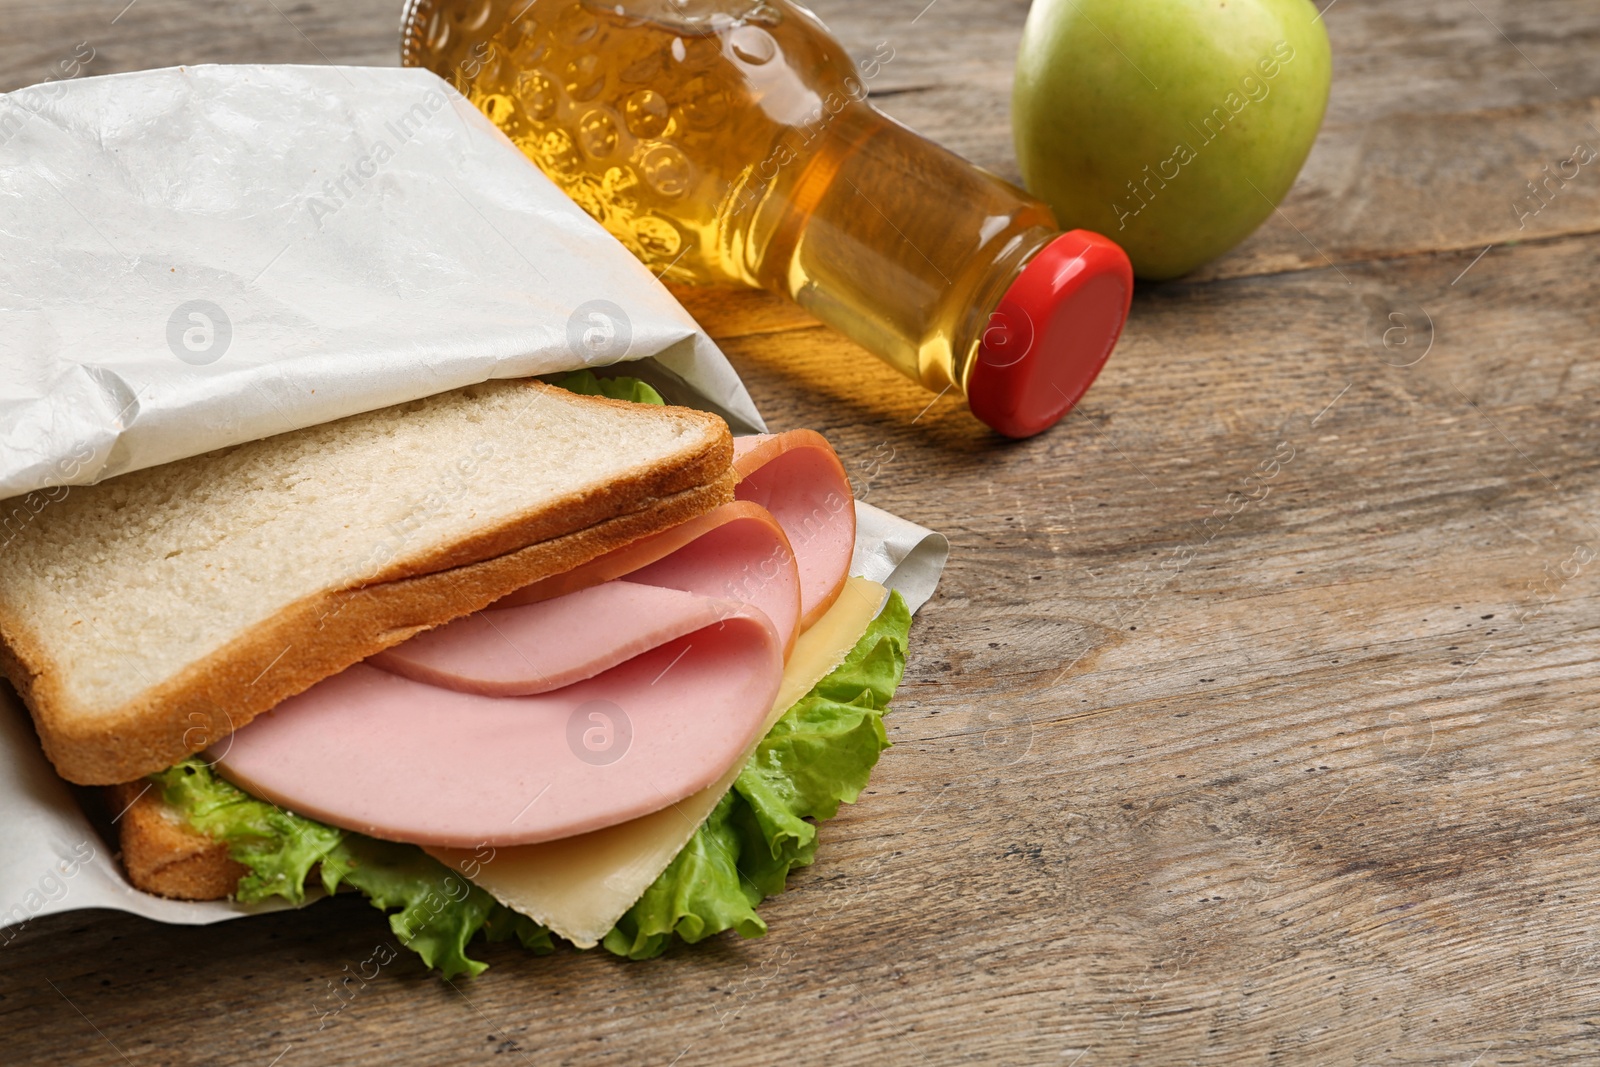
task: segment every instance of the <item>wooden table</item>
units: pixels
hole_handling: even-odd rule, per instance
[[[485,977],[453,987],[396,964],[319,1033],[318,996],[390,935],[358,899],[200,930],[84,912],[37,923],[0,954],[0,1061],[81,1064],[657,1063],[1500,1064],[1600,1062],[1600,600],[1599,171],[1587,167],[1521,229],[1511,203],[1581,143],[1600,147],[1600,10],[1592,0],[1339,0],[1327,13],[1337,75],[1318,147],[1282,210],[1238,251],[1182,283],[1141,288],[1121,348],[1082,406],[1053,432],[1022,444],[996,441],[948,397],[934,402],[827,331],[768,299],[692,299],[776,427],[814,426],[831,436],[870,501],[949,533],[954,551],[939,596],[918,616],[909,671],[869,795],[824,828],[821,859],[764,908],[772,933],[753,943],[725,937],[644,965],[565,950],[542,960],[496,945]],[[394,63],[396,1],[213,4],[146,1],[8,3],[0,47],[0,88],[32,83],[87,40],[95,73],[204,61]],[[1024,0],[819,0],[816,7],[858,55],[887,39],[896,53],[872,88],[883,109],[1012,178],[1006,99]],[[1382,331],[1403,322],[1410,348],[1385,347]]]

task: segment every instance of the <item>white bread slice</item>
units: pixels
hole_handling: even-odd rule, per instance
[[[193,828],[181,812],[164,801],[159,787],[146,780],[108,787],[105,800],[113,812],[120,813],[117,823],[120,857],[130,882],[139,890],[163,897],[185,900],[216,900],[231,896],[248,869],[230,858],[227,844]]]
[[[582,397],[532,381],[499,381],[351,417],[71,489],[0,549],[0,664],[31,710],[43,747],[63,777],[81,784],[114,784],[157,771],[217,741],[289,696],[414,633],[479,609],[506,593],[732,499],[731,436],[722,420],[701,412]]]

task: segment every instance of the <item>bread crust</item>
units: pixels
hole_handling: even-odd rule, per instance
[[[222,899],[231,896],[248,868],[230,859],[227,845],[189,826],[161,797],[159,788],[150,781],[137,781],[107,787],[107,803],[117,815],[121,862],[132,885],[145,892],[172,899],[198,901]]]
[[[591,492],[574,494],[421,557],[397,562],[348,586],[303,598],[167,680],[144,690],[118,708],[89,711],[72,706],[61,687],[62,668],[17,618],[0,616],[0,666],[30,709],[43,749],[63,778],[82,785],[120,784],[156,772],[217,743],[261,713],[327,677],[418,632],[478,610],[518,588],[572,568],[631,541],[682,522],[733,499],[732,437],[723,421],[706,413],[674,408],[672,414],[705,423],[713,432],[707,445],[626,474]],[[583,399],[637,413],[638,405],[599,398]]]

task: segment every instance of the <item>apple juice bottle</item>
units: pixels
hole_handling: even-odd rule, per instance
[[[1062,234],[1048,206],[896,123],[867,104],[867,84],[893,53],[883,44],[861,71],[809,10],[784,0],[410,0],[403,23],[402,61],[427,67],[449,80],[585,210],[665,279],[757,286],[786,296],[930,390],[960,390],[975,415],[1004,434],[1022,438],[1052,426],[1088,388],[1117,340],[1131,299],[1131,268],[1118,245],[1086,230]]]

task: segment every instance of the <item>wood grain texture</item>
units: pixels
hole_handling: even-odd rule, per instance
[[[1596,118],[1600,13],[1588,0],[1339,0],[1327,13],[1337,66],[1329,123],[1282,216],[1197,278],[1140,289],[1125,339],[1085,403],[1056,430],[1028,442],[998,443],[948,397],[935,401],[804,316],[761,294],[685,292],[685,300],[723,342],[774,427],[811,426],[829,434],[868,500],[949,533],[954,551],[940,594],[918,617],[908,678],[888,723],[893,741],[861,803],[824,826],[820,860],[764,908],[772,933],[753,943],[724,937],[643,965],[566,951],[540,960],[494,945],[483,978],[445,986],[398,959],[320,1030],[329,984],[391,937],[373,911],[354,899],[198,931],[85,912],[36,923],[0,952],[0,1026],[8,1062],[180,1064],[575,1063],[1582,1064],[1600,1061],[1600,666],[1600,312],[1594,298],[1600,177],[1574,183],[1518,233],[1508,199]],[[7,8],[0,81],[13,86],[87,36],[107,70],[207,59],[392,62],[391,4],[218,6],[143,0],[108,27],[120,3]],[[874,89],[883,108],[1004,173],[1014,173],[1005,123],[1010,63],[1026,6],[1018,0],[901,0],[871,5],[816,4],[855,52],[890,38],[898,52]]]

